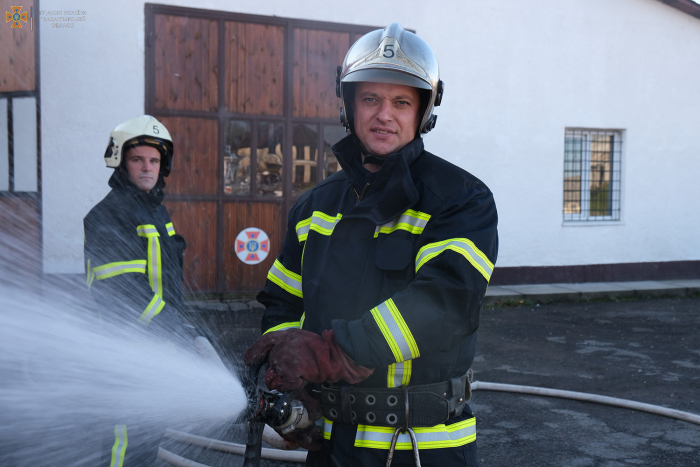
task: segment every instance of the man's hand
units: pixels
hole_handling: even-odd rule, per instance
[[[243,358],[247,366],[258,364],[267,360],[270,366],[265,379],[269,389],[276,389],[283,392],[301,387],[304,381],[319,383],[326,381],[336,382],[342,379],[349,383],[354,384],[364,380],[372,374],[373,370],[355,364],[336,343],[333,330],[324,330],[322,336],[298,329],[289,329],[284,331],[276,331],[264,335],[244,353]]]

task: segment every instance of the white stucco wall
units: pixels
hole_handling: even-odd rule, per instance
[[[541,266],[656,261],[700,260],[700,218],[695,209],[700,187],[694,180],[700,171],[700,100],[696,77],[700,75],[700,21],[655,0],[506,0],[494,2],[471,0],[426,2],[409,0],[400,3],[357,0],[346,10],[338,2],[271,0],[264,2],[214,0],[205,2],[169,1],[172,5],[364,25],[385,25],[395,20],[417,31],[437,53],[446,90],[436,129],[426,137],[426,148],[474,173],[492,188],[499,208],[501,245],[498,266]],[[107,193],[110,171],[105,169],[102,157],[110,130],[119,122],[144,112],[144,1],[107,2],[43,0],[42,9],[85,9],[87,20],[71,29],[57,29],[41,24],[42,147],[44,230],[44,266],[46,273],[82,272],[82,217]],[[579,227],[562,226],[564,130],[568,127],[624,129],[622,165],[622,221]]]

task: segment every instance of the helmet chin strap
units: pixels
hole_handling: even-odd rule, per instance
[[[353,137],[356,142],[360,147],[361,153],[364,157],[362,163],[363,165],[370,164],[374,164],[379,166],[383,165],[385,161],[391,154],[384,156],[378,156],[369,152],[353,131]]]
[[[367,150],[361,141],[357,137],[353,131],[353,136],[355,140],[359,146],[364,159],[362,163],[363,165],[370,164],[374,164],[380,166],[382,166],[387,159],[393,155],[402,152],[404,148],[400,148],[399,150],[389,154],[383,156],[379,156],[374,154]]]
[[[364,153],[363,152],[364,158],[363,165],[370,164],[374,164],[380,166],[384,163],[387,157],[388,156],[377,156],[372,154]]]

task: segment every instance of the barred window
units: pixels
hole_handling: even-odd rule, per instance
[[[613,130],[566,129],[565,139],[563,221],[620,221],[620,197],[622,132]]]

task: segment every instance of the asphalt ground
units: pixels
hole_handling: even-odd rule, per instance
[[[674,298],[646,300],[564,303],[484,310],[479,333],[478,355],[473,366],[476,380],[577,391],[633,400],[700,414],[700,298]],[[475,391],[471,404],[477,416],[477,437],[481,467],[540,466],[603,467],[642,466],[700,466],[700,426],[656,415],[591,403],[545,397],[483,391]]]
[[[700,297],[635,299],[570,302],[487,308],[482,313],[477,354],[473,367],[477,381],[543,387],[597,394],[642,402],[700,414]],[[470,403],[477,417],[477,441],[481,467],[529,467],[554,466],[577,467],[666,466],[673,467],[700,466],[700,425],[633,410],[565,399],[478,390]],[[212,303],[199,306],[201,320],[226,330],[229,351],[238,352],[255,339],[260,311],[256,304]],[[212,467],[242,465],[243,457],[184,446],[167,440],[162,447]],[[221,437],[225,440],[243,444],[244,433],[241,425],[234,425]],[[295,466],[299,464],[263,460],[264,467]],[[159,460],[159,467],[169,465]]]

